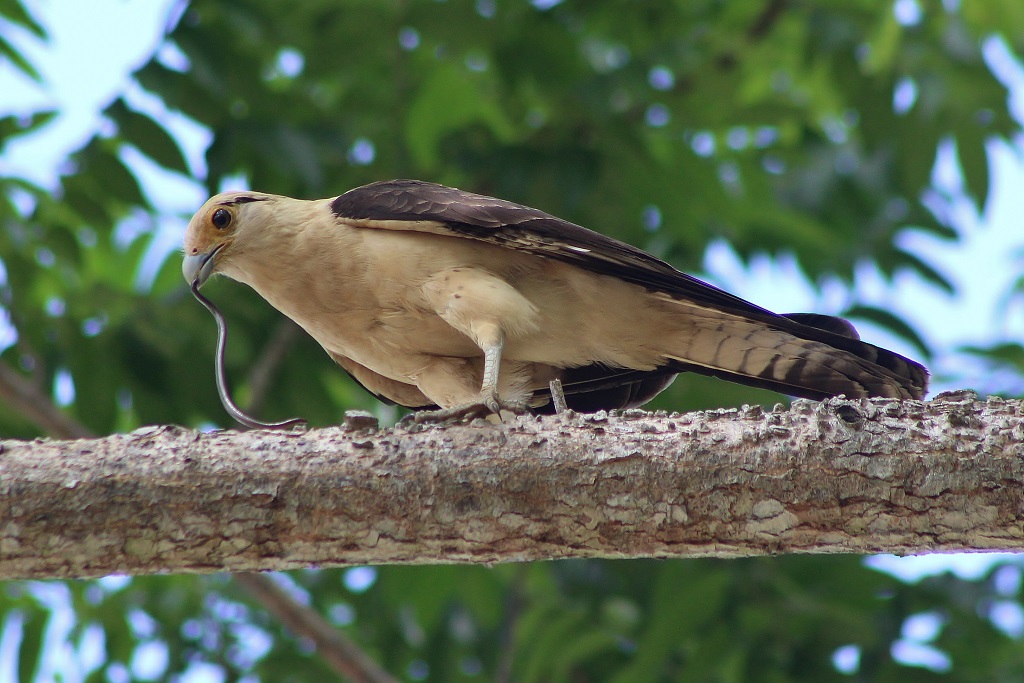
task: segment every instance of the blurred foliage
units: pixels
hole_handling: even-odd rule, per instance
[[[0,302],[18,336],[0,358],[49,393],[59,377],[71,377],[77,394],[64,409],[99,434],[151,423],[225,423],[212,382],[214,324],[181,283],[176,257],[146,273],[143,257],[159,243],[159,215],[128,159],[136,151],[170,173],[198,177],[211,193],[238,176],[257,189],[302,197],[329,196],[366,182],[393,177],[422,178],[523,202],[636,244],[684,268],[697,268],[709,239],[724,238],[740,253],[791,251],[810,278],[834,275],[849,281],[857,264],[868,259],[887,276],[906,269],[952,291],[946,275],[893,240],[905,227],[953,241],[958,233],[923,206],[940,144],[953,143],[968,193],[981,209],[990,195],[986,142],[1017,134],[1004,87],[985,64],[983,44],[1000,39],[1018,56],[1024,47],[1024,5],[1014,0],[795,3],[786,0],[690,2],[454,0],[445,2],[240,0],[195,2],[177,9],[162,49],[133,75],[142,88],[213,133],[201,168],[192,168],[166,121],[144,114],[130,98],[113,100],[103,112],[104,126],[63,164],[58,188],[43,188],[16,177],[0,177]],[[345,588],[346,571],[308,571],[282,577],[404,680],[629,681],[835,680],[838,667],[856,681],[1017,681],[1024,662],[1018,568],[1009,564],[976,582],[943,576],[908,585],[864,567],[858,558],[789,557],[757,560],[666,562],[569,562],[497,567],[384,567],[366,591]],[[220,667],[228,680],[307,681],[330,676],[322,664],[223,577],[177,576],[101,582],[11,583],[0,594],[0,624],[18,652],[18,680],[47,679],[56,653],[78,653],[63,680],[169,680],[204,663]],[[227,363],[238,397],[255,401],[266,419],[300,415],[319,425],[336,423],[344,409],[373,405],[307,337],[284,334],[279,316],[243,286],[216,281],[208,291],[231,322]],[[677,410],[780,400],[778,396],[701,378],[685,378],[654,405]],[[0,61],[38,81],[37,69],[5,37],[4,26],[46,35],[18,0],[0,0]],[[923,667],[896,660],[907,619],[925,614],[939,627],[915,646],[931,653]],[[55,111],[0,118],[0,146],[47,126]],[[854,304],[850,313],[883,325],[924,348],[915,330],[885,310]],[[39,433],[12,405],[0,405],[0,435],[32,438]],[[1019,344],[975,350],[1021,372]]]
[[[1004,564],[970,582],[945,573],[910,584],[866,567],[857,557],[793,556],[755,559],[668,561],[570,561],[524,565],[390,567],[295,572],[276,577],[300,600],[309,604],[366,648],[367,652],[401,680],[637,683],[644,681],[824,681],[845,678],[871,682],[942,681],[1017,682],[1024,663],[1019,564]],[[21,625],[20,682],[62,671],[67,681],[173,680],[215,667],[222,672],[212,680],[331,681],[334,675],[310,651],[309,645],[285,630],[225,576],[142,577],[94,582],[21,582],[0,593],[0,612]],[[45,642],[64,642],[80,659],[45,662]],[[72,622],[45,616],[74,609]],[[896,656],[915,657],[925,665],[909,666]]]
[[[996,393],[1010,397],[1018,397],[1024,395],[1024,344],[1013,342],[1000,342],[984,346],[968,346],[962,347],[961,351],[975,357],[981,361],[990,378],[990,382],[996,387]]]

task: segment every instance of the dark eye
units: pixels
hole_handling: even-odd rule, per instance
[[[214,226],[218,229],[223,230],[231,223],[231,213],[225,209],[221,208],[216,210],[212,215],[211,220]]]

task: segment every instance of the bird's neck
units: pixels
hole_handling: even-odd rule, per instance
[[[249,285],[278,310],[302,324],[302,310],[332,311],[343,305],[346,297],[344,292],[337,291],[337,282],[352,281],[350,271],[359,269],[358,246],[346,230],[334,224],[327,206],[329,200],[295,202],[275,212],[273,224],[264,225],[247,237],[238,252],[224,268],[223,273],[232,279]],[[323,277],[329,273],[334,277]]]

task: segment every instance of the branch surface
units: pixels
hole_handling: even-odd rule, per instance
[[[500,562],[585,557],[615,558],[754,555],[780,553],[1024,550],[1024,403],[993,398],[979,403],[972,394],[952,394],[929,401],[856,400],[798,401],[790,408],[765,411],[758,407],[674,415],[645,413],[521,417],[497,426],[482,421],[466,426],[378,430],[359,420],[346,427],[294,432],[200,432],[176,427],[152,427],[99,439],[0,443],[0,579],[93,576],[116,573],[244,571],[390,563]]]

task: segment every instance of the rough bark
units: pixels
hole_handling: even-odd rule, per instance
[[[245,571],[378,563],[498,562],[581,557],[613,558],[750,555],[789,552],[895,552],[1024,549],[1024,403],[993,398],[981,403],[971,395],[946,395],[929,402],[873,400],[797,401],[792,408],[764,411],[758,407],[677,415],[644,413],[520,417],[499,426],[481,422],[463,426],[378,430],[354,419],[347,427],[295,432],[202,433],[177,427],[154,427],[105,438],[71,441],[0,441],[0,578],[84,577],[114,573]]]

